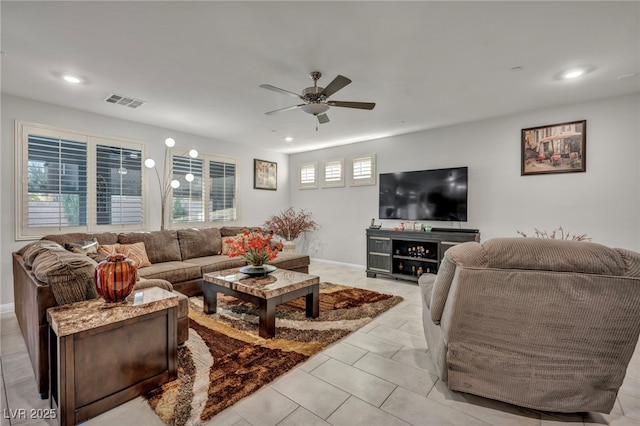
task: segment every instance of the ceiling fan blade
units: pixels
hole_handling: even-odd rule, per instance
[[[275,114],[278,113],[292,110],[297,109],[307,104],[298,104],[300,105],[296,105],[283,108],[271,111],[264,113],[267,115]]]
[[[337,101],[328,101],[327,104],[331,106],[362,109],[371,110],[375,107],[376,103],[366,102],[359,102]]]
[[[317,115],[318,122],[321,124],[324,124],[330,121],[329,118],[326,113],[322,114]]]
[[[339,74],[322,92],[321,94],[327,97],[331,96],[331,95],[340,90],[352,82],[350,79]]]
[[[302,96],[293,92],[283,89],[267,84],[263,84],[259,86],[259,87],[276,92],[290,96],[300,99],[302,99]]]

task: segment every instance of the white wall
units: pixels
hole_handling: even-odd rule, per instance
[[[2,240],[0,251],[0,305],[13,303],[13,292],[11,258],[11,253],[24,245],[27,241],[15,241],[14,194],[15,177],[14,158],[14,121],[19,120],[141,141],[148,143],[148,154],[162,167],[165,153],[164,140],[171,135],[176,141],[176,147],[187,149],[194,148],[203,153],[220,154],[238,159],[238,183],[239,187],[238,204],[239,217],[237,223],[241,225],[261,225],[270,214],[280,211],[284,206],[288,206],[289,193],[288,186],[288,156],[247,146],[220,141],[166,129],[29,100],[8,95],[1,96],[0,190],[0,233]],[[278,191],[253,190],[253,162],[254,158],[278,162]],[[159,190],[156,177],[151,173],[147,173],[148,185],[153,200],[146,208],[150,212],[149,223],[149,230],[156,230],[160,228]]]
[[[535,228],[550,230],[561,224],[567,231],[588,234],[596,242],[640,251],[640,94],[581,104],[570,105],[395,137],[287,156],[211,139],[10,96],[1,95],[0,187],[0,232],[2,244],[0,250],[0,305],[13,303],[11,253],[25,244],[14,240],[14,123],[16,119],[144,141],[149,144],[149,155],[156,159],[163,159],[165,137],[175,137],[178,147],[193,147],[203,152],[227,155],[239,159],[239,224],[260,225],[268,215],[290,206],[309,209],[321,227],[301,246],[315,258],[365,266],[365,229],[374,217],[378,223],[378,186],[306,190],[297,190],[297,167],[300,162],[317,161],[376,153],[378,173],[461,166],[469,166],[469,221],[465,223],[431,222],[431,226],[479,228],[483,239],[501,236],[516,236],[516,229],[531,232]],[[526,127],[587,119],[587,172],[549,175],[520,176],[520,130]],[[253,158],[278,161],[278,192],[253,190]],[[159,229],[159,211],[151,208],[150,229]],[[157,195],[157,185],[150,180],[150,190]],[[384,227],[394,227],[398,222],[384,221]]]
[[[290,177],[291,205],[308,209],[322,228],[312,235],[310,247],[312,257],[350,264],[365,265],[365,229],[374,217],[378,223],[378,186],[304,190],[297,190],[297,170],[300,162],[317,161],[320,168],[323,160],[345,157],[347,166],[350,158],[371,153],[377,154],[377,172],[382,173],[463,166],[469,166],[469,222],[424,222],[435,227],[479,228],[483,240],[493,237],[516,236],[516,229],[531,233],[534,228],[550,231],[559,226],[572,233],[586,233],[594,242],[636,250],[640,249],[640,180],[639,176],[640,144],[640,96],[632,95],[594,102],[549,108],[539,111],[464,124],[417,133],[293,155],[290,159]],[[520,149],[521,128],[587,119],[586,173],[574,173],[521,176]],[[384,220],[383,228],[397,226],[399,222]]]

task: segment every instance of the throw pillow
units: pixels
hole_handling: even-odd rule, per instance
[[[109,256],[117,254],[122,254],[134,261],[137,268],[141,268],[152,265],[147,254],[144,242],[137,242],[139,243],[127,244],[101,245],[98,248],[98,253],[104,254]]]
[[[97,253],[97,249],[99,244],[96,238],[86,240],[69,243],[65,243],[64,247],[68,250],[75,253],[82,254]]]
[[[97,251],[99,253],[104,254],[108,256],[118,254],[118,248],[121,244],[114,244],[112,245],[99,245]]]
[[[139,243],[127,244],[120,244],[118,248],[118,253],[122,254],[134,261],[137,268],[141,268],[146,267],[151,265],[151,263],[146,252],[145,246],[144,242],[137,242]]]
[[[222,239],[222,253],[223,255],[227,255],[231,252],[232,248],[232,245],[239,242],[244,244],[244,236],[243,234],[239,234],[234,236]]]

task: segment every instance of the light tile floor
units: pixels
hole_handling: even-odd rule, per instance
[[[576,425],[640,426],[640,350],[636,350],[613,412],[608,415],[596,413],[570,414],[542,413],[479,397],[450,391],[438,378],[428,355],[422,329],[419,290],[415,283],[367,278],[363,270],[330,264],[313,262],[309,271],[325,281],[350,285],[400,295],[404,301],[356,332],[334,344],[265,387],[214,417],[207,425],[305,425],[361,425],[365,426],[420,425],[528,425],[550,426],[565,423]],[[39,399],[25,346],[13,313],[3,313],[0,324],[0,357],[2,425],[44,425],[57,423],[38,419],[14,418],[19,409],[25,409],[28,418],[31,409],[48,409],[48,402]],[[137,398],[84,423],[89,426],[162,425],[143,399]]]

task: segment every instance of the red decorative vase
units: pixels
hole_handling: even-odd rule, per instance
[[[124,300],[132,291],[137,279],[137,272],[134,261],[121,254],[107,256],[107,259],[99,263],[96,268],[94,275],[96,287],[99,294],[108,302],[118,302]]]

